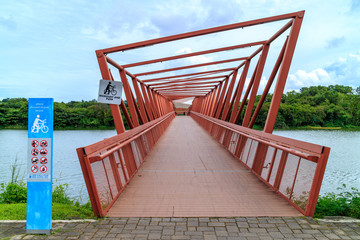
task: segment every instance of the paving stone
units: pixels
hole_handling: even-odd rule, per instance
[[[160,232],[158,233],[149,233],[148,238],[149,239],[160,239],[161,237],[161,233]]]
[[[199,218],[199,222],[208,222],[211,220],[208,218]]]
[[[188,221],[187,224],[187,226],[191,226],[195,227],[199,226],[199,222],[197,221]]]
[[[83,240],[88,239],[198,239],[265,239],[316,239],[320,240],[327,239],[360,239],[360,225],[355,223],[318,223],[311,218],[299,217],[295,218],[291,217],[277,218],[268,217],[250,218],[239,217],[233,218],[202,218],[111,218],[88,223],[89,222],[80,222],[58,223],[53,224],[53,234],[49,236],[31,235],[25,235],[25,223],[8,224],[0,222],[0,238],[13,239],[79,239]]]
[[[230,232],[239,232],[239,230],[237,226],[226,226],[227,231]]]
[[[219,237],[224,236],[224,237],[228,236],[228,232],[226,231],[216,231],[215,233],[217,234],[215,235]]]
[[[225,223],[223,222],[209,222],[208,225],[209,226],[217,227],[218,226],[225,226]]]
[[[185,222],[188,220],[185,218],[171,218],[171,222]]]
[[[197,231],[212,232],[214,232],[215,231],[213,227],[197,227]]]

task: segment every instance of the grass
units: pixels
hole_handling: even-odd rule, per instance
[[[76,219],[87,219],[96,218],[93,213],[90,207],[84,206],[80,206],[58,203],[53,203],[53,211],[52,218],[53,220]],[[12,204],[0,204],[0,220],[26,220],[26,203],[14,203]]]

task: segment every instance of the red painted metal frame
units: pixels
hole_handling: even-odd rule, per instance
[[[317,146],[272,135],[277,114],[305,11],[291,13],[201,30],[104,49],[96,51],[102,78],[108,80],[115,80],[110,71],[110,66],[117,69],[123,85],[126,102],[122,101],[120,106],[110,105],[118,135],[114,137],[77,150],[94,211],[99,217],[104,215],[130,180],[148,153],[175,115],[181,113],[189,114],[233,154],[240,159],[247,159],[243,162],[256,175],[278,193],[289,200],[299,211],[311,217],[314,211],[330,148]],[[238,29],[285,20],[286,22],[273,35],[264,40],[226,46],[183,54],[151,59],[120,65],[107,55],[144,47]],[[301,162],[306,160],[317,163],[306,209],[302,209],[291,200],[297,195],[293,192],[298,173],[302,168]],[[153,64],[209,54],[214,54],[222,52],[221,60],[189,65],[158,69],[133,74],[127,69],[141,66],[149,67]],[[263,71],[267,62],[267,55],[273,42],[287,32],[287,34],[263,93],[255,108],[260,82],[264,76]],[[274,81],[275,88],[263,132],[251,130]],[[290,174],[287,170],[287,162],[293,155],[299,158],[289,197],[281,191],[284,175]],[[98,180],[95,176],[106,179],[109,195],[112,199],[104,209],[101,196],[97,188]],[[255,50],[249,55],[224,58],[226,51],[237,51],[257,45]],[[189,109],[175,109],[172,100],[194,97]],[[102,162],[103,175],[97,176],[99,170],[93,171],[92,167],[97,166],[98,162]],[[131,130],[126,132],[120,108],[127,123]],[[264,165],[269,165],[269,174],[263,178]],[[162,76],[144,79],[138,78],[160,73]],[[250,81],[243,94],[247,75],[251,75]],[[216,70],[201,70],[200,67],[212,67]],[[269,156],[269,149],[275,149],[273,154]],[[180,70],[187,70],[187,73],[179,73]],[[276,177],[270,174],[276,171]],[[242,126],[235,125],[241,121]],[[278,168],[273,166],[278,162]]]
[[[136,128],[88,146],[77,149],[78,155],[94,213],[99,217],[103,217],[114,203],[141,166],[146,156],[165,130],[175,116],[176,115],[172,112]],[[102,181],[103,178],[96,178],[96,171],[100,171],[101,168],[105,173],[106,181]],[[99,193],[109,191],[111,194],[106,197]],[[105,167],[106,161],[111,163],[111,169]],[[102,163],[101,167],[95,165],[100,162]],[[115,181],[110,181],[111,178]]]
[[[236,157],[250,170],[266,184],[289,202],[302,213],[307,216],[313,216],[315,209],[326,165],[330,150],[330,148],[270,134],[261,132],[237,125],[201,114],[191,111],[190,116],[197,122],[228,150]],[[280,163],[280,167],[276,168],[276,178],[274,184],[269,181],[274,164],[275,152],[272,156],[270,164],[271,169],[265,178],[262,175],[262,171],[269,166],[261,166],[261,171],[257,173],[253,167],[256,163],[265,159],[266,155],[262,159],[254,157],[253,162],[249,164],[249,157],[251,153],[251,146],[246,154],[245,148],[242,148],[241,152],[235,152],[236,149],[248,141],[250,141],[265,145],[268,147],[282,152]],[[293,191],[296,183],[297,187],[303,183],[297,181],[297,175],[300,170],[299,168],[301,161],[314,163],[316,166],[313,170],[314,174],[312,179],[306,179],[307,181],[312,182],[311,187],[307,189],[300,196],[294,196]],[[298,162],[295,166],[295,173],[293,179],[289,183],[281,177],[286,173],[285,168],[289,155],[298,157]],[[289,193],[281,191],[280,187],[283,183],[291,187]],[[300,198],[303,202],[298,202]]]

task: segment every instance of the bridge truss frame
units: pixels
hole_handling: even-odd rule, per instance
[[[272,134],[284,89],[304,15],[304,11],[292,13],[222,26],[180,34],[98,50],[96,54],[102,77],[106,80],[114,80],[109,64],[117,70],[122,83],[127,105],[122,101],[120,105],[110,105],[111,110],[118,135],[114,137],[77,150],[93,209],[98,216],[104,216],[144,161],[145,157],[175,116],[175,109],[172,100],[195,97],[188,113],[196,121],[266,184],[287,200],[306,216],[313,216],[330,149],[326,147],[277,136]],[[120,65],[108,55],[180,40],[275,22],[289,20],[269,38],[264,40],[176,55]],[[130,68],[181,59],[250,47],[257,46],[256,50],[249,55],[209,62],[137,73],[130,73]],[[288,32],[260,99],[256,102],[258,92],[270,46],[278,37]],[[263,131],[257,131],[252,129],[274,83],[275,85]],[[303,166],[311,164],[311,183],[303,193],[295,194],[304,170]],[[230,68],[219,68],[209,71],[196,71],[185,74],[176,74],[177,71],[202,67],[220,65],[226,63],[235,64]],[[166,76],[141,80],[142,77],[156,74],[169,74]],[[126,132],[121,112],[131,130]],[[256,65],[252,73],[248,72],[252,63]],[[246,80],[248,75],[251,77],[246,89]],[[106,192],[99,190],[106,185]],[[101,177],[98,172],[104,173]],[[259,60],[254,60],[257,55]]]

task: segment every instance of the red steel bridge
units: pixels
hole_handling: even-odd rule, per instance
[[[98,50],[96,54],[102,77],[106,80],[122,80],[127,106],[123,100],[120,105],[110,105],[116,129],[118,135],[76,150],[78,155],[93,209],[98,216],[133,217],[269,216],[295,216],[300,215],[313,216],[315,209],[330,149],[326,147],[272,134],[305,11],[291,13],[185,33]],[[190,99],[190,107],[176,108],[173,100]],[[261,131],[252,129],[260,117],[265,121]],[[122,115],[130,129],[126,131]],[[187,116],[178,116],[175,112],[181,112]],[[140,59],[133,63],[127,59]],[[266,70],[270,74],[265,77]]]

